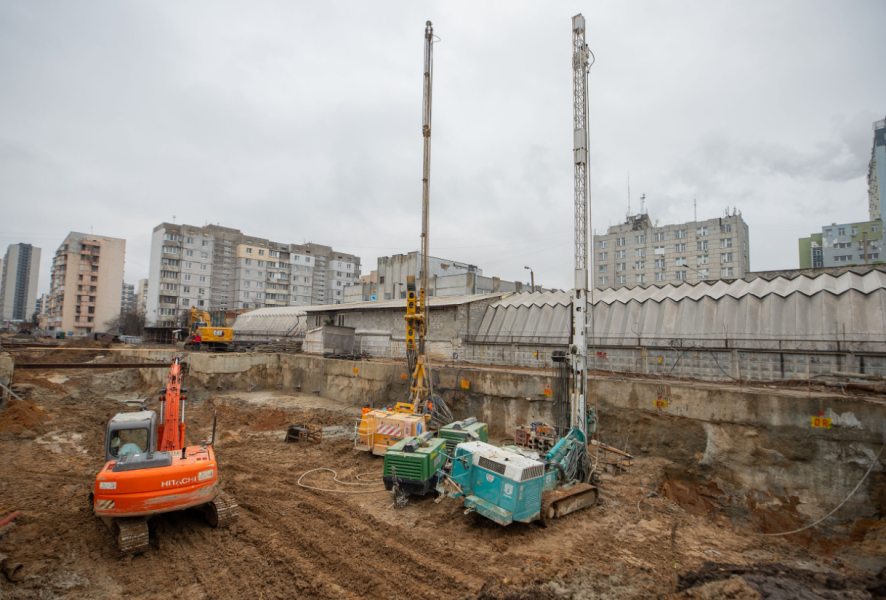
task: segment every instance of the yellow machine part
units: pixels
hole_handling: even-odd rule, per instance
[[[203,342],[233,342],[233,328],[205,327],[198,329]]]
[[[372,410],[363,414],[362,418],[358,426],[358,449],[367,450],[377,455],[384,455],[387,448],[410,436],[419,435],[427,431],[429,416],[419,415],[409,413],[383,410]]]

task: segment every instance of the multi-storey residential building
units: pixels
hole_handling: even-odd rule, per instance
[[[419,280],[421,276],[421,255],[418,251],[410,253],[378,258],[378,268],[359,281],[351,282],[345,290],[345,302],[354,302],[399,299],[405,298],[407,278],[411,276]],[[522,283],[503,281],[496,277],[483,277],[481,269],[474,265],[435,257],[428,257],[429,270],[428,295],[439,297],[504,292],[523,291]]]
[[[30,319],[35,310],[41,253],[41,249],[28,244],[21,243],[8,246],[7,252],[2,261],[2,268],[0,268],[0,321],[26,321]]]
[[[876,121],[873,125],[874,134],[872,151],[872,155],[869,165],[868,181],[869,187],[869,221],[879,221],[882,217],[881,211],[886,195],[886,119]]]
[[[44,293],[38,296],[36,300],[34,313],[38,315],[43,315],[48,310],[49,304],[49,294]]]
[[[247,235],[236,229],[212,225],[204,227],[163,223],[154,229],[145,306],[147,324],[169,328],[183,323],[181,313],[193,306],[210,310],[230,310],[280,306],[332,303],[343,298],[343,283],[359,277],[359,257],[336,252],[331,247],[314,244],[288,244]]]
[[[882,263],[884,259],[883,226],[880,220],[866,222],[839,224],[833,224],[822,227],[822,233],[799,239],[799,256],[800,268],[817,268]],[[865,241],[867,245],[867,253],[865,253]]]
[[[124,282],[122,286],[121,303],[121,313],[132,312],[136,311],[137,299],[134,284],[128,284]]]
[[[121,310],[121,293],[123,282],[126,241],[118,238],[71,232],[57,250],[53,258],[50,297],[46,323],[49,330],[73,334],[105,331],[111,322],[119,317]]]
[[[597,235],[594,239],[594,285],[598,288],[675,284],[715,279],[741,279],[749,269],[749,229],[738,212],[731,215],[702,221],[660,226],[653,224],[647,214],[629,216],[625,223],[611,227],[606,235]]]
[[[137,297],[137,308],[138,312],[143,313],[145,312],[147,300],[148,292],[148,279],[141,279],[138,284]]]

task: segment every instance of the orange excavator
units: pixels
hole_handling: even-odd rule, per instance
[[[171,367],[167,387],[160,391],[159,423],[157,411],[149,410],[117,414],[108,423],[105,444],[105,465],[96,477],[92,500],[94,512],[116,536],[120,554],[131,554],[146,550],[148,546],[148,520],[158,514],[198,507],[202,508],[210,525],[214,527],[226,526],[238,517],[237,505],[230,496],[219,489],[217,464],[213,448],[216,426],[214,419],[212,439],[198,446],[185,447],[185,414],[186,390],[182,388],[182,372],[179,358],[175,358]]]

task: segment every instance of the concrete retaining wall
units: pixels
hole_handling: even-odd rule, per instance
[[[625,448],[639,457],[655,457],[664,463],[667,476],[705,486],[708,501],[746,518],[752,511],[789,512],[797,524],[817,519],[843,500],[861,479],[886,437],[886,405],[882,401],[828,394],[811,394],[800,391],[694,384],[661,383],[655,379],[598,379],[593,387],[600,418],[600,439],[614,446]],[[198,354],[191,356],[187,387],[206,391],[254,388],[296,390],[359,406],[387,406],[408,397],[405,363],[354,362],[284,354]],[[550,371],[519,372],[456,367],[434,367],[435,391],[445,398],[458,419],[472,416],[489,423],[491,437],[513,436],[514,427],[536,421],[553,421],[551,397],[544,393],[554,384]],[[839,513],[842,520],[886,515],[886,477],[882,458],[872,475]],[[140,373],[154,385],[164,384],[165,371],[145,370]],[[820,414],[833,420],[831,429],[811,428],[811,419]],[[654,408],[654,400],[660,397],[668,401],[667,410]]]

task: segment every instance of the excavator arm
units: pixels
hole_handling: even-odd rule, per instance
[[[180,359],[176,356],[171,367],[167,386],[165,391],[165,395],[161,396],[161,422],[158,426],[158,451],[176,451],[184,448],[185,427],[184,416],[185,397],[181,388],[182,378]]]

